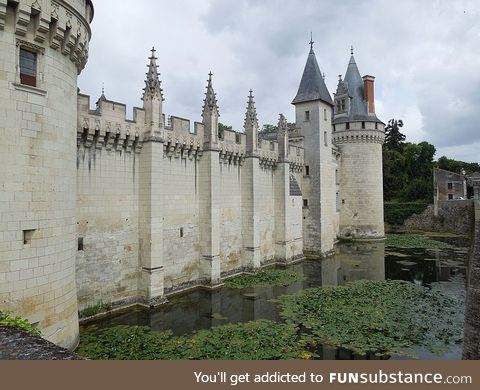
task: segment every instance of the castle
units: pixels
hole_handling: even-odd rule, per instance
[[[57,344],[72,348],[78,341],[78,311],[102,302],[118,307],[136,303],[155,305],[164,301],[169,294],[197,286],[216,287],[228,276],[274,264],[301,260],[305,254],[320,256],[331,254],[337,238],[372,239],[383,238],[382,146],[385,126],[374,114],[374,77],[360,75],[352,53],[344,79],[340,77],[333,101],[319,69],[312,43],[294,105],[296,116],[293,128],[281,114],[276,133],[260,133],[252,90],[248,97],[243,133],[219,129],[219,111],[211,73],[208,79],[201,120],[192,124],[187,119],[165,115],[162,108],[164,97],[153,48],[149,60],[142,99],[144,108],[134,108],[132,120],[126,119],[126,105],[100,97],[92,111],[89,97],[77,92],[77,77],[87,62],[93,6],[90,0],[0,0],[0,161],[0,308],[26,317],[40,328],[44,336]]]

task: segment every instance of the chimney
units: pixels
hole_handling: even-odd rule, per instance
[[[369,113],[375,113],[374,92],[374,82],[375,76],[366,75],[362,78],[364,82],[364,99],[367,103],[368,114]]]

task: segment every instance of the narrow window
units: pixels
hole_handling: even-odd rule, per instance
[[[346,122],[346,130],[349,130],[350,128],[350,123],[348,122]]]
[[[308,208],[308,200],[307,199],[303,199],[303,206],[304,208]]]
[[[180,238],[183,238],[184,237],[184,233],[183,228],[184,227],[180,228]]]
[[[378,130],[378,124],[379,123],[375,122],[375,130]]]
[[[453,189],[453,183],[449,182],[447,185],[448,189],[451,190]]]
[[[335,169],[335,182],[338,186],[339,183],[339,180],[338,169]]]
[[[240,143],[241,141],[240,135],[239,133],[235,133],[235,135],[236,143]]]
[[[365,130],[365,121],[362,121],[361,125],[363,130],[364,128]]]
[[[78,237],[78,251],[83,251],[83,237]]]
[[[347,100],[343,99],[341,101],[341,110],[344,111],[345,111],[346,107],[346,101]]]
[[[33,52],[20,48],[20,80],[21,84],[27,85],[31,86],[36,87],[37,81],[36,83],[37,73],[37,54]]]
[[[28,245],[31,244],[31,241],[33,237],[35,230],[23,230],[23,239],[24,245]]]
[[[336,129],[336,125],[333,125],[333,130],[335,133]]]
[[[310,121],[310,113],[309,111],[305,111],[305,121]]]
[[[328,110],[324,109],[324,120],[327,121],[327,111]]]
[[[309,176],[309,167],[307,164],[305,167],[305,176]]]
[[[327,146],[328,146],[328,142],[327,133],[328,132],[324,131],[324,145]]]

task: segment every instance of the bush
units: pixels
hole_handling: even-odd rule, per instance
[[[384,218],[385,222],[391,225],[402,225],[407,218],[414,214],[419,214],[425,210],[430,203],[424,202],[385,202],[384,207]]]

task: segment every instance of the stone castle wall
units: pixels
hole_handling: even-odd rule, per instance
[[[413,215],[406,219],[403,225],[403,229],[410,231],[420,230],[421,231],[444,232],[449,232],[459,234],[470,234],[474,227],[475,217],[474,213],[473,200],[445,200],[437,202],[438,210],[438,216],[434,216],[434,205],[429,205],[422,213]]]
[[[159,182],[158,216],[161,220],[161,273],[163,293],[167,294],[202,284],[213,283],[213,274],[221,278],[277,261],[285,262],[300,258],[303,252],[302,230],[301,195],[290,195],[290,175],[297,175],[303,165],[303,147],[290,145],[291,163],[278,175],[278,143],[261,140],[255,157],[246,159],[246,135],[226,130],[218,142],[218,151],[205,151],[203,146],[204,132],[203,123],[194,123],[194,133],[190,133],[190,121],[172,116],[160,133],[159,149],[149,158],[145,151],[145,114],[143,109],[134,109],[133,120],[127,120],[125,105],[102,98],[98,101],[96,110],[90,110],[90,97],[78,94],[77,161],[77,215],[78,228],[77,279],[79,310],[101,303],[117,305],[143,301],[142,297],[148,295],[142,288],[142,234],[141,200],[145,185],[142,164],[148,164],[150,170],[156,171]],[[210,229],[206,211],[218,224],[212,239],[218,243],[218,270],[212,270],[213,265],[205,261],[205,226]],[[258,258],[256,262],[251,258],[251,250],[257,251]],[[254,237],[255,244],[249,243],[248,234]],[[205,201],[212,193],[211,205]]]

